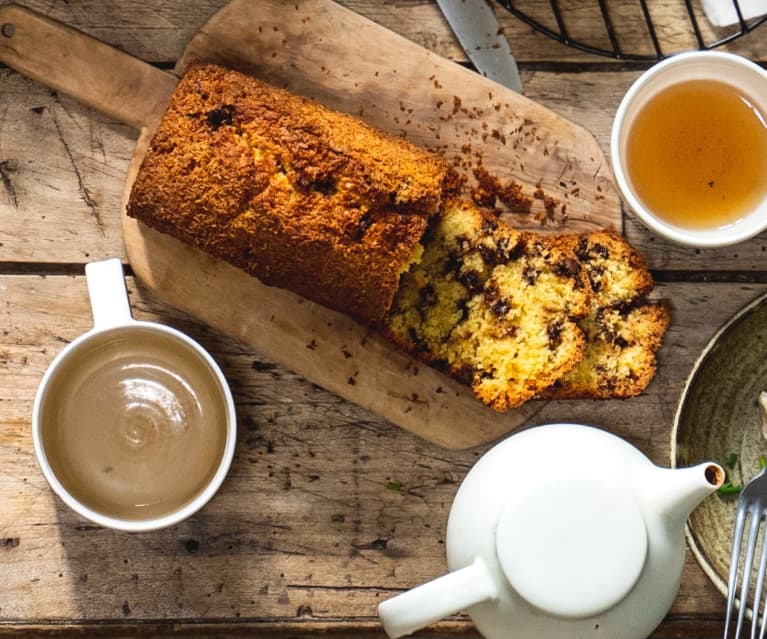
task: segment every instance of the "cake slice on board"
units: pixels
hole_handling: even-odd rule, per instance
[[[668,308],[660,302],[646,299],[654,284],[644,259],[622,236],[609,230],[584,234],[563,236],[562,241],[573,250],[585,268],[594,294],[588,315],[578,322],[586,336],[587,346],[583,360],[573,369],[566,373],[541,395],[547,398],[624,398],[637,395],[645,389],[654,375],[657,363],[656,356],[669,322]]]
[[[496,410],[504,411],[520,405],[553,383],[581,360],[585,347],[585,338],[576,321],[588,312],[591,293],[585,270],[571,249],[558,239],[519,232],[468,201],[452,200],[424,237],[424,255],[403,277],[392,307],[383,322],[383,333],[403,349],[470,386],[478,398]]]

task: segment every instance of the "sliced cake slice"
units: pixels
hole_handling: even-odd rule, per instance
[[[585,339],[575,320],[588,313],[590,290],[585,270],[572,251],[559,240],[517,231],[468,201],[452,200],[445,205],[443,214],[433,221],[423,241],[425,247],[421,260],[403,275],[392,308],[384,319],[382,330],[393,342],[422,360],[470,386],[478,398],[500,412],[518,406],[550,385],[579,362],[585,350]]]
[[[652,277],[641,254],[628,244],[622,236],[612,231],[600,231],[587,234],[563,236],[561,241],[572,249],[586,269],[594,293],[589,315],[578,322],[586,336],[587,344],[584,358],[577,366],[563,376],[540,396],[550,398],[623,398],[637,395],[647,387],[656,370],[656,355],[669,322],[668,308],[658,302],[648,301],[646,296],[653,288]]]

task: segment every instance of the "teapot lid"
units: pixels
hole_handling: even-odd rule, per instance
[[[575,478],[566,482],[548,482],[510,496],[501,512],[496,533],[496,552],[503,572],[514,589],[531,604],[555,616],[574,618],[594,616],[612,607],[629,593],[641,574],[647,553],[648,537],[641,511],[632,493],[619,482],[610,483],[594,478]]]

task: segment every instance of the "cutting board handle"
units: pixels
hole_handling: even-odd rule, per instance
[[[163,112],[177,81],[176,77],[99,41],[83,33],[28,9],[13,5],[0,6],[0,60],[12,68],[109,116],[139,129],[153,125],[158,115]]]

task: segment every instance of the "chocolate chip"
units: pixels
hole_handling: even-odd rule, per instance
[[[576,246],[575,252],[578,258],[583,261],[588,261],[588,239],[584,237],[580,239],[577,248]]]
[[[236,111],[235,107],[232,105],[225,104],[206,113],[206,118],[209,125],[213,130],[216,130],[225,124],[232,125],[233,117]]]
[[[588,272],[589,279],[593,290],[596,293],[600,292],[603,283],[602,278],[605,272],[604,267],[594,265],[589,267]]]
[[[482,290],[482,283],[480,274],[476,271],[471,270],[467,271],[459,272],[457,279],[467,290],[470,295],[474,295]]]
[[[507,263],[511,257],[511,252],[509,251],[507,238],[500,238],[494,246],[488,246],[484,244],[481,244],[477,247],[484,262],[490,266],[494,266]]]
[[[510,249],[504,249],[506,253],[506,262],[511,261],[515,261],[519,259],[523,254],[525,249],[524,243],[520,240]]]
[[[491,304],[497,300],[501,298],[501,291],[497,281],[493,279],[489,279],[486,283],[484,288],[483,295],[486,303]]]
[[[468,318],[469,312],[467,302],[468,301],[464,299],[462,299],[457,302],[456,306],[461,312],[461,316],[459,320],[458,319],[458,324],[462,323]]]
[[[565,258],[563,261],[555,263],[553,267],[554,272],[558,275],[564,277],[576,278],[580,274],[581,268],[581,263],[572,258]]]
[[[421,288],[418,293],[419,299],[419,304],[422,306],[433,306],[437,303],[438,299],[435,290],[431,284],[427,284]]]
[[[358,221],[358,224],[354,238],[357,241],[361,241],[364,237],[367,231],[373,223],[372,217],[369,211],[362,214]]]
[[[482,232],[489,236],[497,228],[498,224],[497,220],[494,219],[487,215],[482,218],[481,228]]]
[[[560,346],[562,342],[561,338],[562,328],[561,324],[557,322],[553,322],[548,325],[547,329],[547,333],[549,338],[549,347],[552,351],[556,349]]]
[[[460,263],[458,255],[450,251],[447,255],[447,259],[445,262],[443,270],[443,274],[447,274],[451,272],[457,272],[460,268]]]
[[[596,243],[591,247],[591,252],[605,259],[609,259],[610,254],[608,249],[603,245]]]
[[[413,327],[408,327],[408,336],[413,345],[414,350],[416,354],[419,353],[429,352],[429,348],[427,344],[421,337]]]
[[[337,185],[334,179],[328,177],[328,178],[316,180],[311,185],[312,189],[326,196],[334,194],[337,190]],[[367,212],[361,219],[360,225],[362,224],[362,220],[367,220],[368,216]]]
[[[510,304],[506,299],[502,298],[494,303],[491,307],[492,312],[496,315],[500,317],[507,315],[510,309]]]
[[[481,243],[478,247],[479,252],[483,260],[486,264],[490,266],[494,266],[498,263],[496,249],[492,247],[489,247]]]

